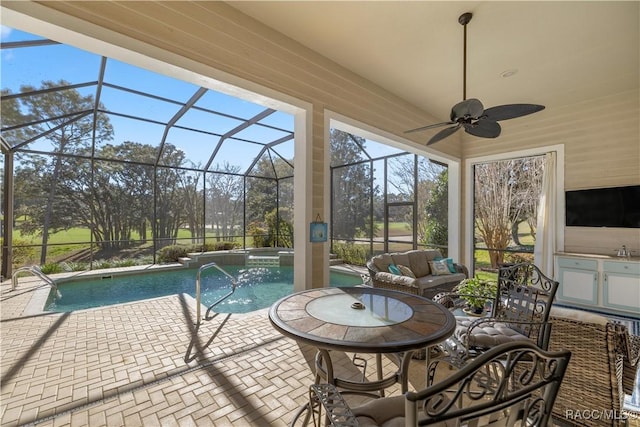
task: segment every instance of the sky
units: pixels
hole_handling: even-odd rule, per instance
[[[96,81],[99,75],[101,56],[66,45],[49,45],[36,47],[2,49],[0,65],[0,87],[18,94],[21,85],[40,87],[43,80],[58,81],[64,79],[72,84]],[[243,123],[242,119],[248,119],[263,111],[265,107],[210,90],[195,105],[204,108],[221,112],[231,117],[222,116],[191,109],[177,121],[177,125],[223,134]],[[104,82],[125,87],[182,103],[186,102],[199,88],[194,85],[108,58]],[[150,98],[104,86],[101,95],[101,102],[107,110],[157,121],[167,123],[180,108],[178,104]],[[131,141],[158,146],[166,126],[109,115],[114,131],[113,144]],[[181,148],[194,163],[206,164],[219,138],[201,133],[172,128],[166,140]],[[233,140],[224,142],[213,163],[222,164],[226,161],[241,168],[243,173],[263,147],[260,145]],[[262,126],[252,126],[235,135],[236,138],[268,143],[287,135],[287,133]],[[293,132],[293,116],[277,111],[259,122]],[[1,26],[2,42],[10,42],[43,39],[38,36]],[[366,147],[373,157],[397,153],[402,151],[367,139]],[[294,143],[290,140],[278,146],[277,151],[283,158],[292,159]],[[28,147],[35,150],[49,151],[51,145],[44,141],[35,141]],[[76,89],[83,95],[95,95],[96,86]]]

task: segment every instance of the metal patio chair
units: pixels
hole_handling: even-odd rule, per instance
[[[498,274],[497,293],[491,301],[490,316],[484,317],[456,316],[457,327],[453,337],[440,346],[441,353],[449,363],[460,366],[468,359],[500,344],[513,341],[528,340],[545,350],[548,348],[551,329],[549,314],[559,283],[547,277],[532,263],[520,263],[501,267]],[[437,295],[434,299],[455,311],[460,309],[465,301],[456,292]]]
[[[310,387],[310,403],[315,425],[321,425],[323,417],[330,426],[382,426],[459,425],[546,426],[550,420],[554,403],[571,355],[570,351],[546,352],[529,341],[519,341],[500,345],[484,353],[442,381],[416,392],[408,392],[404,395],[374,399],[352,409],[345,400],[345,396],[330,384],[315,384]]]

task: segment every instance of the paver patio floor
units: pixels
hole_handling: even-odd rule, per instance
[[[266,309],[246,314],[219,314],[211,321],[203,323],[197,331],[194,326],[195,299],[183,294],[107,307],[63,313],[48,313],[25,315],[32,299],[49,289],[36,279],[24,278],[13,292],[8,281],[0,287],[1,389],[0,421],[2,426],[34,425],[39,426],[244,426],[287,426],[296,409],[308,400],[308,387],[314,379],[311,367],[315,351],[281,335],[270,324]],[[338,371],[345,377],[356,377],[362,374],[347,354],[334,354]],[[424,362],[412,360],[411,389],[423,385]],[[392,359],[384,357],[386,373],[396,369]],[[371,359],[367,373],[373,379],[375,374],[374,363]],[[390,389],[392,395],[399,393],[398,387]]]

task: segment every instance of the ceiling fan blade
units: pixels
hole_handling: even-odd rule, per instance
[[[457,126],[453,126],[442,130],[436,134],[428,141],[427,146],[435,143],[449,136],[454,133],[459,129],[462,128],[460,124],[455,125]]]
[[[451,120],[455,122],[460,118],[468,118],[470,117],[476,119],[480,117],[483,114],[484,110],[483,104],[477,99],[473,98],[468,99],[458,103],[452,108],[451,115]]]
[[[485,119],[481,119],[474,123],[470,124],[465,124],[464,127],[466,132],[472,135],[485,138],[495,138],[499,136],[501,132],[501,126],[496,122],[491,120]]]
[[[486,118],[493,121],[498,121],[511,119],[535,113],[544,109],[545,107],[541,105],[531,104],[509,104],[489,108],[483,112]]]
[[[455,124],[455,122],[441,122],[443,123],[439,123],[425,126],[405,131],[404,133],[411,133],[425,130],[443,126]]]

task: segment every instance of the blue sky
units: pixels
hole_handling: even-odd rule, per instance
[[[73,84],[98,80],[101,58],[97,55],[66,45],[50,45],[46,46],[2,50],[0,81],[0,86],[17,93],[22,85],[40,86],[43,80],[57,81],[63,79]],[[186,102],[199,88],[195,85],[123,63],[109,58],[105,72],[105,82],[145,92],[182,103]],[[105,87],[101,95],[101,103],[110,111],[141,117],[165,123],[180,109],[180,105],[144,97]],[[110,142],[117,144],[127,140],[158,146],[165,126],[109,115],[114,131],[114,140]],[[169,133],[167,140],[187,153],[187,158],[196,163],[205,164],[218,141],[216,137],[174,128]],[[220,112],[246,120],[263,111],[265,107],[209,90],[195,105],[200,107]],[[178,121],[178,125],[222,134],[238,126],[242,121],[227,117],[218,116],[192,109]],[[223,144],[213,164],[227,161],[240,167],[242,172],[249,166],[262,147],[258,145],[229,140]],[[234,136],[238,138],[268,143],[287,134],[261,126],[252,126]],[[259,122],[293,131],[293,117],[287,113],[277,112]],[[2,26],[2,42],[8,42],[41,39],[41,37]],[[367,140],[367,148],[374,157],[400,152],[390,147]],[[284,158],[293,158],[293,139],[278,146],[277,150]],[[35,141],[30,148],[46,151],[49,147],[45,141]],[[78,89],[79,93],[95,95],[95,86]]]

